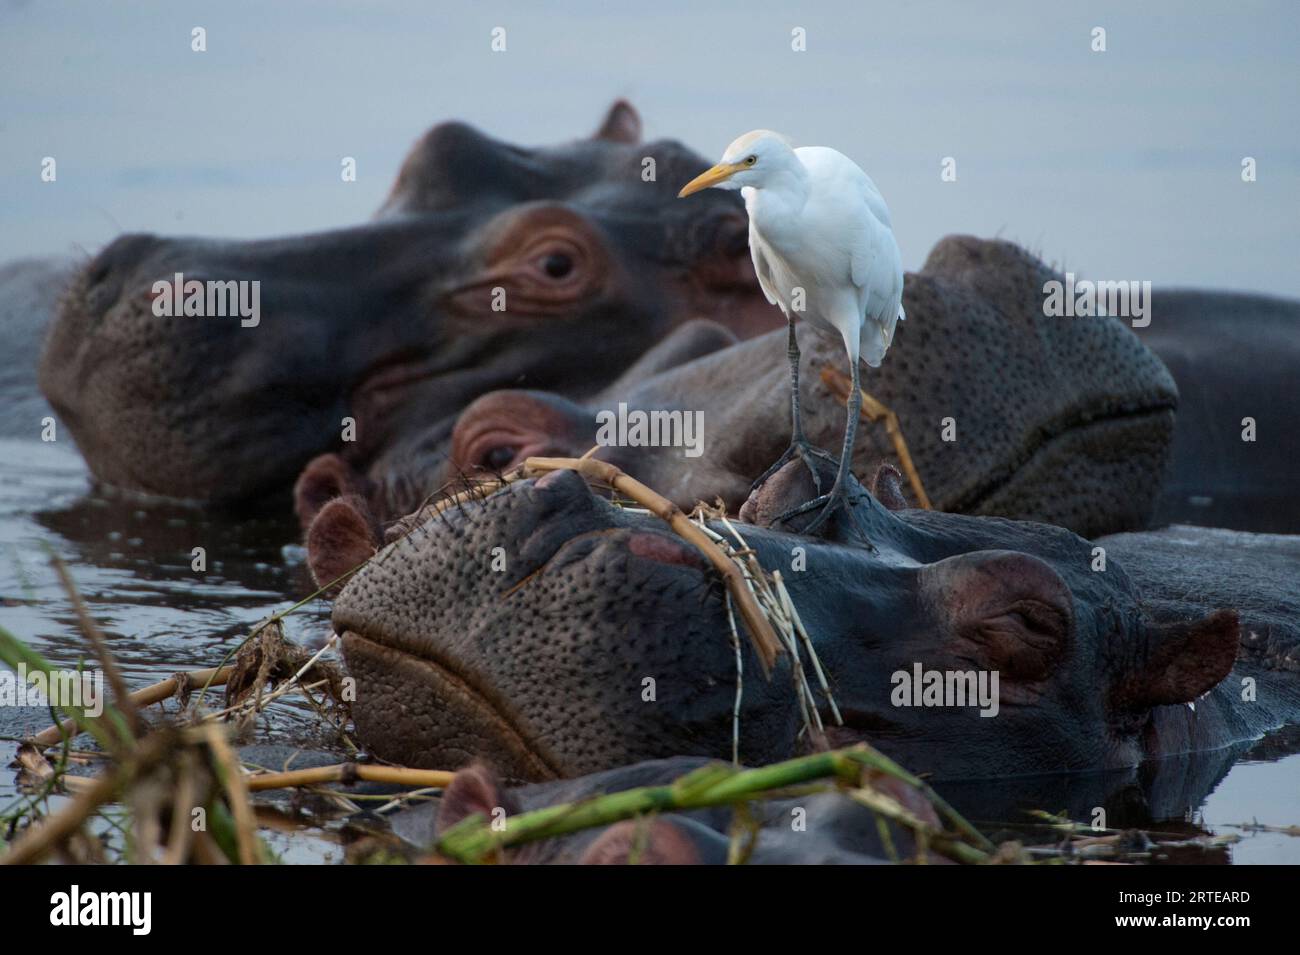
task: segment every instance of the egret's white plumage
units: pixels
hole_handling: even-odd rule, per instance
[[[727,149],[719,165],[737,168],[719,187],[740,188],[749,214],[750,249],[760,284],[768,300],[823,330],[842,337],[849,355],[877,368],[893,339],[896,322],[906,317],[902,306],[903,270],[887,204],[871,178],[849,158],[829,147],[792,147],[782,135],[759,129],[737,138]],[[804,289],[804,311],[792,310],[795,288]]]
[[[738,137],[726,150],[720,162],[681,189],[681,197],[708,187],[741,190],[748,210],[750,248],[758,280],[769,302],[779,305],[791,323],[790,344],[793,383],[794,441],[779,465],[796,451],[808,459],[798,412],[798,352],[793,323],[799,317],[821,330],[841,336],[851,365],[853,388],[839,473],[828,503],[840,503],[852,449],[859,403],[858,360],[877,368],[893,340],[897,322],[904,319],[902,264],[885,200],[868,175],[849,158],[829,147],[792,147],[786,138],[767,130],[756,130]]]

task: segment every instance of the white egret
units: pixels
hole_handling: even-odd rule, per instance
[[[683,198],[706,188],[741,189],[748,213],[750,249],[758,280],[768,300],[781,308],[789,324],[788,350],[791,369],[793,426],[791,446],[756,485],[797,454],[812,472],[818,491],[822,489],[811,457],[826,454],[811,447],[804,437],[799,408],[799,351],[795,328],[796,314],[824,331],[840,334],[848,354],[852,383],[847,402],[848,417],[835,481],[831,491],[787,513],[783,519],[821,507],[821,513],[803,530],[813,533],[845,500],[861,403],[859,358],[878,368],[893,338],[896,322],[904,319],[901,259],[885,201],[868,175],[844,154],[827,147],[792,147],[785,137],[767,130],[756,130],[738,137],[725,151],[721,161],[683,187],[678,196]]]

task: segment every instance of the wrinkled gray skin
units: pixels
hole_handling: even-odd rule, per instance
[[[1181,523],[1280,533],[1300,533],[1300,454],[1296,454],[1296,429],[1300,410],[1300,302],[1267,296],[1186,290],[1155,292],[1150,325],[1136,334],[1165,362],[1177,383],[1181,397],[1173,439],[1171,457],[1153,523]],[[1243,419],[1250,417],[1256,422],[1256,441],[1242,441]]]
[[[507,788],[488,767],[478,764],[459,772],[439,802],[420,805],[391,817],[394,832],[418,849],[429,850],[450,827],[475,813],[487,821],[503,810],[507,816],[639,787],[668,785],[709,762],[689,756],[644,762],[575,779]],[[727,859],[732,812],[729,806],[658,815],[651,820],[633,820],[522,846],[508,852],[503,860],[514,864],[627,864],[631,858],[638,864],[724,864]],[[790,799],[754,803],[749,806],[761,828],[750,864],[877,864],[891,851],[882,842],[876,814],[837,792],[823,792]],[[912,788],[878,773],[863,781],[897,800],[917,817],[940,829],[941,824],[929,802]],[[909,831],[889,823],[893,851],[906,859],[917,851]],[[806,827],[796,831],[791,824],[796,807]],[[930,854],[929,861],[945,861]]]
[[[618,102],[591,138],[534,150],[496,141],[461,123],[441,123],[415,144],[378,219],[355,227],[309,235],[247,242],[125,234],[106,247],[72,279],[41,359],[40,386],[75,439],[96,478],[108,483],[162,495],[235,505],[287,490],[310,457],[334,449],[360,467],[404,435],[452,424],[463,407],[486,391],[523,385],[582,399],[607,385],[680,323],[706,313],[739,334],[753,334],[782,322],[758,289],[747,250],[743,207],[738,197],[719,192],[700,203],[676,203],[677,186],[708,164],[675,141],[640,142],[640,120],[629,104]],[[190,281],[260,281],[260,323],[245,328],[236,317],[161,317],[154,315],[152,287],[180,272]],[[641,177],[645,157],[658,163],[654,182]],[[344,443],[345,417],[355,421],[355,440]]]
[[[1106,550],[1108,558],[1122,565],[1142,595],[1144,609],[1158,622],[1183,620],[1202,607],[1223,606],[1235,608],[1241,620],[1242,659],[1273,670],[1300,674],[1300,537],[1292,535],[1255,534],[1222,529],[1177,525],[1158,530],[1101,537],[1095,542]]]
[[[864,389],[897,413],[904,436],[933,505],[940,510],[1054,522],[1086,535],[1145,527],[1152,514],[1173,428],[1177,389],[1161,362],[1116,318],[1055,319],[1043,316],[1043,285],[1056,273],[1013,243],[950,235],[935,246],[921,271],[907,275],[904,300],[908,315],[883,366],[865,374]],[[784,329],[729,347],[730,335],[713,324],[699,323],[679,328],[673,337],[594,399],[583,403],[535,390],[494,392],[477,400],[460,416],[449,443],[441,431],[413,437],[377,460],[367,475],[350,474],[336,461],[314,461],[300,481],[299,510],[306,523],[331,492],[366,496],[378,521],[407,513],[458,476],[504,470],[532,455],[581,456],[597,443],[596,413],[626,402],[630,409],[703,411],[704,454],[688,458],[681,448],[606,447],[597,453],[685,507],[720,497],[732,512],[742,504],[751,484],[789,444],[789,376]],[[809,440],[824,448],[837,448],[843,430],[847,372],[841,344],[806,327],[801,332],[803,415]],[[869,475],[880,461],[899,463],[882,423],[863,425],[855,451],[855,472]],[[821,375],[828,370],[845,384],[836,392]],[[952,418],[957,439],[944,441],[944,422]]]
[[[1211,749],[1257,735],[1300,715],[1294,655],[1300,624],[1288,611],[1261,649],[1248,638],[1238,658],[1240,610],[1246,632],[1259,627],[1258,606],[1276,595],[1247,570],[1229,591],[1183,588],[1184,573],[1156,564],[1143,594],[1113,556],[1104,572],[1093,571],[1093,545],[1062,529],[1039,524],[920,511],[891,512],[864,491],[855,498],[855,524],[874,546],[864,547],[839,519],[824,541],[751,526],[742,530],[766,567],[781,569],[835,688],[847,725],[828,731],[832,744],[867,739],[915,771],[953,779],[1132,767],[1145,758]],[[667,755],[729,756],[736,671],[721,587],[701,558],[653,519],[627,513],[594,496],[573,472],[559,472],[508,489],[419,526],[358,573],[338,598],[332,618],[359,689],[354,715],[361,738],[380,756],[403,763],[456,766],[484,756],[509,779],[562,778]],[[746,641],[740,751],[743,762],[760,764],[797,754],[804,746],[787,660],[765,682]],[[891,704],[891,675],[919,663],[933,670],[998,670],[1001,712],[989,719],[969,708],[901,708]],[[317,579],[332,579],[331,556],[355,566],[366,530],[342,500],[320,512],[307,545]],[[741,519],[760,525],[808,493],[806,472],[791,464],[762,487],[741,512]],[[1285,540],[1276,552],[1254,549],[1248,537],[1214,549],[1254,561],[1275,561],[1279,580],[1300,574],[1300,549]],[[1260,683],[1258,702],[1243,703],[1235,680],[1248,675]],[[1145,607],[1172,600],[1174,609],[1153,620]],[[656,702],[641,699],[646,677],[655,680]],[[806,570],[792,568],[794,547],[804,548]],[[1140,565],[1145,553],[1137,546],[1125,557]]]

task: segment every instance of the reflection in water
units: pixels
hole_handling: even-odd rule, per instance
[[[214,665],[259,621],[313,591],[293,521],[276,517],[233,520],[179,504],[90,489],[82,461],[70,447],[0,439],[0,623],[58,665],[74,666],[86,651],[68,601],[48,561],[51,553],[64,559],[90,611],[108,637],[132,688],[165,678],[178,670]],[[1295,822],[1300,787],[1300,729],[1276,733],[1264,740],[1197,756],[1166,759],[1123,772],[1029,777],[938,785],[940,790],[961,812],[1010,838],[1042,841],[1025,809],[1040,809],[1091,824],[1102,809],[1107,827],[1156,830],[1192,838],[1216,832],[1241,834],[1240,844],[1179,854],[1179,862],[1300,862],[1300,838],[1232,828],[1255,820],[1281,827]],[[271,707],[257,735],[292,748],[335,749],[335,742],[309,709],[290,698]],[[287,637],[317,647],[329,634],[328,607],[317,601],[285,620]],[[43,710],[0,708],[0,736],[16,737],[44,727],[49,720]],[[301,859],[330,857],[307,839],[297,852],[283,835],[276,845]],[[0,806],[14,797],[12,772],[0,773]],[[191,568],[193,547],[205,548],[208,569],[201,574]],[[0,739],[0,761],[9,762],[15,746]]]
[[[298,529],[291,521],[264,519],[231,521],[182,505],[90,489],[84,466],[74,449],[64,445],[0,439],[0,626],[19,637],[57,666],[75,667],[88,651],[69,601],[49,560],[53,554],[63,559],[90,613],[104,632],[131,688],[143,687],[181,670],[217,665],[261,619],[285,609],[314,590],[295,541]],[[268,708],[254,733],[294,746],[334,749],[332,735],[311,709],[291,695]],[[287,637],[317,647],[329,636],[328,606],[313,602],[284,620]],[[0,708],[0,737],[22,736],[49,725],[47,710],[5,707]],[[15,796],[13,772],[0,772],[0,807]],[[192,549],[206,549],[206,573],[192,570]],[[0,739],[0,765],[8,764],[17,744]]]

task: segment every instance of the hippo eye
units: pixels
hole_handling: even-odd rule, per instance
[[[483,459],[483,466],[490,470],[499,472],[505,470],[514,460],[518,452],[518,448],[506,445],[498,445],[489,450]]]
[[[568,254],[561,252],[554,252],[545,256],[542,261],[542,268],[546,275],[554,279],[562,279],[568,276],[573,270],[574,265],[573,260]]]

